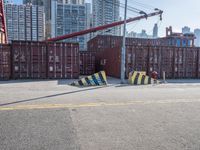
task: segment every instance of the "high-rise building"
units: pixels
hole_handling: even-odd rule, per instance
[[[54,31],[51,31],[52,27],[51,26],[51,11],[52,13],[51,8],[52,8],[51,4],[53,0],[23,0],[24,5],[25,4],[30,3],[34,5],[37,5],[44,6],[45,18],[45,37],[46,39],[51,38],[52,32]],[[78,4],[82,5],[80,4],[84,5],[85,1],[86,0],[56,0],[57,2],[61,4],[61,3],[64,4]]]
[[[28,5],[21,5],[11,4],[7,4],[6,3],[5,8],[6,21],[7,25],[8,41],[10,42],[13,40],[28,40],[39,41],[44,40],[44,10],[42,6]]]
[[[29,4],[27,3],[34,5],[43,5],[43,0],[23,0],[23,4]]]
[[[42,6],[44,7],[45,19],[45,28],[46,26],[45,31],[45,37],[46,39],[51,37],[51,0],[23,0],[23,4],[30,4],[35,5]]]
[[[70,4],[82,4],[82,6],[85,2],[85,0],[56,0],[59,2],[57,3]]]
[[[153,38],[157,38],[158,36],[158,26],[159,25],[155,24],[153,30]]]
[[[127,32],[127,37],[136,38],[137,37],[137,33],[133,31],[132,31],[128,33]]]
[[[185,34],[190,33],[190,28],[186,26],[182,28],[182,33]]]
[[[73,3],[76,1],[69,3],[69,1],[63,0],[52,0],[51,9],[51,36],[54,37],[72,33],[87,29],[87,12],[86,10],[87,6],[81,2],[82,3]],[[64,41],[71,42],[78,42],[80,46],[80,50],[86,50],[86,39],[87,39],[86,35],[82,35],[84,36],[80,36],[69,39],[64,40]]]
[[[195,42],[195,46],[196,46],[200,47],[200,29],[196,29],[195,28],[194,33],[196,37]]]
[[[119,12],[119,0],[93,0],[93,5],[92,9],[93,17],[93,25],[94,27],[111,23],[118,21],[119,21],[120,17]],[[96,34],[105,34],[116,35],[120,35],[121,31],[120,32],[121,28],[118,26],[107,30],[101,31],[100,31]]]
[[[86,11],[86,29],[88,29],[92,27],[92,16],[91,7],[91,3],[85,3]],[[91,34],[87,34],[86,37],[86,42],[87,42],[92,38],[92,34],[90,33]]]
[[[139,38],[148,38],[148,33],[147,35],[146,30],[142,29],[141,33],[140,33],[136,36]]]

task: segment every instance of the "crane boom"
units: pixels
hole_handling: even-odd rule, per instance
[[[66,39],[71,38],[78,36],[79,36],[90,33],[102,30],[113,27],[120,25],[121,25],[125,22],[123,21],[117,21],[119,22],[115,22],[113,23],[100,26],[88,29],[77,32],[75,32],[73,33],[60,36],[48,39],[46,40],[49,41],[58,41]],[[160,15],[160,19],[162,19],[162,15],[163,11],[159,10],[157,11],[152,13],[146,14],[144,12],[140,12],[145,15],[143,15],[136,17],[128,19],[127,18],[127,23],[128,23],[139,20],[143,19],[147,19],[148,17],[157,16],[155,15]]]

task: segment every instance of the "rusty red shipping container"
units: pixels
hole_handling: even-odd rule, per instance
[[[94,38],[89,41],[88,41],[87,45],[88,49],[88,51],[97,51],[102,50],[106,48],[111,48],[111,39],[113,39],[112,36],[108,35],[105,36],[99,35],[98,36]]]
[[[39,42],[32,42],[30,43],[31,59],[31,68],[30,70],[31,74],[31,78],[37,78],[41,79],[42,77],[42,79],[46,78],[47,75],[46,70],[46,66],[47,58],[46,56],[47,52],[45,43]]]
[[[132,46],[128,45],[130,46],[126,46],[126,76],[128,77],[129,72],[134,71],[132,70],[137,71],[146,71],[147,66],[148,66],[147,62],[148,56],[148,47],[146,46]],[[118,51],[121,51],[121,47],[120,50]]]
[[[174,47],[174,78],[184,78],[185,76],[185,48],[178,48]]]
[[[118,47],[114,47],[116,48],[110,48],[103,50],[105,51],[99,52],[99,63],[98,61],[100,67],[98,71],[105,70],[107,75],[110,76],[119,78],[120,76],[120,71],[121,55],[120,48]]]
[[[111,48],[118,47],[122,46],[122,36],[118,36],[104,35],[99,35],[88,41],[88,50],[91,51],[99,51],[103,50],[107,48]],[[126,46],[138,45],[139,46],[165,46],[169,44],[167,39],[165,38],[152,39],[136,38],[127,37],[126,40]]]
[[[198,53],[199,49],[197,48],[192,47],[190,48],[175,48],[174,55],[175,55],[174,58],[174,78],[197,78],[198,76],[198,70],[199,66],[198,64],[199,60]]]
[[[47,77],[46,68],[47,56],[46,43],[42,42],[38,42],[22,41],[13,41],[12,46],[12,77],[15,79],[44,79]]]
[[[147,61],[148,65],[147,70],[147,74],[151,75],[153,71],[156,71],[157,72],[159,77],[162,76],[161,68],[161,64],[163,64],[159,62],[162,62],[162,54],[161,56],[162,52],[162,49],[159,47],[149,47],[148,52],[148,59]]]
[[[77,78],[79,77],[80,70],[79,72],[79,45],[76,43],[49,43],[47,44],[48,54],[48,65],[47,63],[48,68],[47,73],[48,71],[48,78],[53,79],[60,79],[64,78],[68,79]]]
[[[80,72],[80,75],[90,75],[95,73],[95,54],[94,52],[86,51],[80,51],[79,54]]]
[[[114,48],[108,48],[100,52],[98,52],[99,61],[98,62],[99,66],[98,71],[103,70],[105,70],[107,75],[110,76],[120,78],[121,62],[121,47],[116,47]],[[128,77],[129,72],[133,71],[149,71],[147,70],[148,66],[148,47],[144,46],[127,46],[126,49],[126,77]]]
[[[11,46],[7,44],[0,44],[0,80],[6,80],[10,79],[11,75]]]
[[[160,77],[163,77],[163,72],[165,72],[166,79],[167,78],[174,78],[174,68],[173,70],[174,66],[174,49],[171,47],[159,47],[159,48],[161,51],[161,59],[160,66],[161,64],[160,73]]]
[[[194,78],[198,77],[198,72],[199,64],[198,66],[199,62],[198,64],[199,60],[198,55],[199,49],[195,48],[186,48],[185,51],[185,76],[188,77]]]
[[[200,48],[196,48],[197,52],[197,69],[196,67],[197,78],[200,78]]]
[[[163,77],[163,72],[167,73],[166,74],[166,78],[198,78],[200,75],[200,71],[199,67],[200,65],[199,54],[200,48],[189,47],[187,48],[179,47],[157,46],[130,46],[130,45],[126,47],[126,76],[128,76],[128,73],[133,70],[138,71],[146,71],[148,75],[151,75],[152,71],[157,71],[160,79]],[[108,75],[115,77],[120,77],[121,50],[121,47],[117,47],[115,48],[109,48],[105,49],[98,53],[98,62],[99,66],[98,70],[105,70]]]

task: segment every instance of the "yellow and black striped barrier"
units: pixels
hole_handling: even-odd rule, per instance
[[[153,84],[157,84],[161,83],[159,81],[152,78],[148,76],[143,72],[139,72],[135,71],[133,73],[132,71],[129,75],[128,83],[134,85],[144,85]]]
[[[96,73],[90,76],[88,76],[79,80],[79,81],[74,82],[70,85],[75,86],[83,86],[81,87],[86,86],[98,86],[107,85],[107,80],[105,71],[101,71],[101,72]]]

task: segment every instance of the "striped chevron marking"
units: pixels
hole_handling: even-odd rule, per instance
[[[88,76],[79,80],[80,81],[74,82],[70,85],[75,86],[96,86],[107,85],[107,81],[105,72],[104,71],[100,71],[102,72],[99,72],[90,76]]]
[[[132,72],[134,73],[130,74],[129,79],[129,84],[138,85],[145,85],[157,83],[158,85],[159,81],[155,80],[152,78],[146,75],[142,74],[139,72]]]

